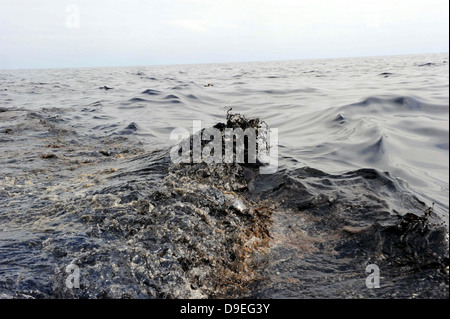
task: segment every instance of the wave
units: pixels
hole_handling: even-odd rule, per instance
[[[448,231],[434,211],[409,191],[407,185],[388,173],[369,168],[334,174],[310,167],[292,168],[282,167],[272,175],[261,175],[257,166],[244,164],[175,164],[171,162],[168,149],[144,150],[130,133],[140,129],[136,121],[103,126],[96,129],[126,132],[120,136],[113,135],[87,138],[70,134],[65,128],[66,122],[51,123],[59,133],[44,137],[38,134],[28,134],[34,145],[59,145],[51,149],[53,156],[36,157],[35,161],[25,160],[28,169],[19,174],[7,173],[0,189],[1,222],[9,227],[8,240],[0,240],[3,261],[12,271],[2,268],[2,293],[8,297],[63,298],[242,298],[330,297],[355,293],[363,297],[373,296],[374,292],[364,286],[366,264],[377,264],[382,271],[383,288],[377,296],[405,298],[414,294],[448,296]],[[65,284],[66,268],[69,263],[81,268],[80,289],[69,289]],[[240,125],[255,123],[255,119],[232,117]],[[31,129],[45,130],[45,125],[34,116],[29,119],[37,122]],[[28,155],[40,154],[41,147],[26,150]],[[43,170],[42,160],[53,163]],[[425,275],[429,280],[417,284]],[[330,281],[339,281],[340,285],[330,285]],[[5,158],[0,156],[0,164],[5,165]],[[31,279],[19,281],[19,276]],[[21,159],[13,164],[20,166]]]
[[[157,95],[161,94],[161,92],[157,90],[149,89],[147,89],[143,91],[142,94],[153,95]]]
[[[409,96],[371,96],[359,102],[340,107],[342,111],[349,110],[360,107],[360,111],[375,113],[390,113],[399,112],[420,111],[425,112],[428,114],[448,112],[448,106],[428,103],[422,101],[417,98]]]
[[[0,122],[0,223],[3,229],[0,233],[0,285],[4,298],[338,298],[342,296],[350,298],[448,298],[448,81],[442,60],[449,57],[369,59],[300,61],[254,64],[129,68],[74,71],[6,71],[0,77],[6,90],[1,91]],[[256,167],[241,165],[174,164],[170,159],[169,133],[177,126],[191,129],[192,119],[201,119],[204,128],[219,122],[230,106],[242,113],[260,117],[270,126],[279,129],[279,168],[275,174],[261,175]],[[379,265],[382,289],[365,288],[366,268],[369,264]],[[65,284],[68,264],[80,267],[80,289],[69,289]],[[437,62],[435,66],[417,67],[425,62]],[[51,84],[34,88],[33,84],[42,81]],[[105,84],[115,89],[108,91],[97,89]]]

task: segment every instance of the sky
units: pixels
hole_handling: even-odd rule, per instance
[[[449,0],[213,0],[0,0],[0,69],[116,66],[207,63],[329,58],[449,52]]]

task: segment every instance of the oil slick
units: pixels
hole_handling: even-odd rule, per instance
[[[193,120],[192,136],[188,129],[180,127],[174,128],[170,135],[170,140],[175,143],[170,152],[170,156],[173,163],[199,163],[204,162],[208,164],[229,164],[233,163],[246,164],[256,164],[259,168],[260,174],[272,174],[276,172],[278,168],[278,128],[269,128],[257,118],[248,120],[246,117],[239,114],[230,113],[231,108],[227,115],[227,124],[219,123],[212,127],[202,129],[201,120]]]

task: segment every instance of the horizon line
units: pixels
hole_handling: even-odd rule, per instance
[[[335,59],[358,58],[373,58],[380,57],[401,56],[418,55],[441,54],[449,54],[449,50],[445,52],[436,52],[414,53],[387,54],[381,55],[365,55],[349,56],[329,57],[309,58],[287,59],[277,59],[241,61],[208,62],[186,63],[172,63],[150,64],[144,65],[140,64],[120,65],[91,66],[75,66],[53,67],[32,67],[28,68],[22,67],[4,68],[0,68],[0,71],[25,70],[45,70],[68,69],[83,69],[106,68],[142,67],[173,66],[195,65],[218,64],[250,63],[273,62],[301,61],[314,60],[330,60]]]

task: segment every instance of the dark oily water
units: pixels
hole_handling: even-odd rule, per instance
[[[282,62],[115,68],[1,71],[0,80],[0,294],[3,298],[211,298],[234,297],[295,298],[448,298],[448,54]],[[260,175],[257,165],[235,164],[173,164],[169,155],[171,130],[177,127],[192,129],[192,120],[201,120],[204,128],[224,121],[229,107],[250,119],[258,118],[279,131],[279,168],[274,174]],[[380,288],[370,289],[366,286],[368,265],[377,265],[380,277]],[[71,288],[69,279],[75,274],[79,271],[79,288]]]

